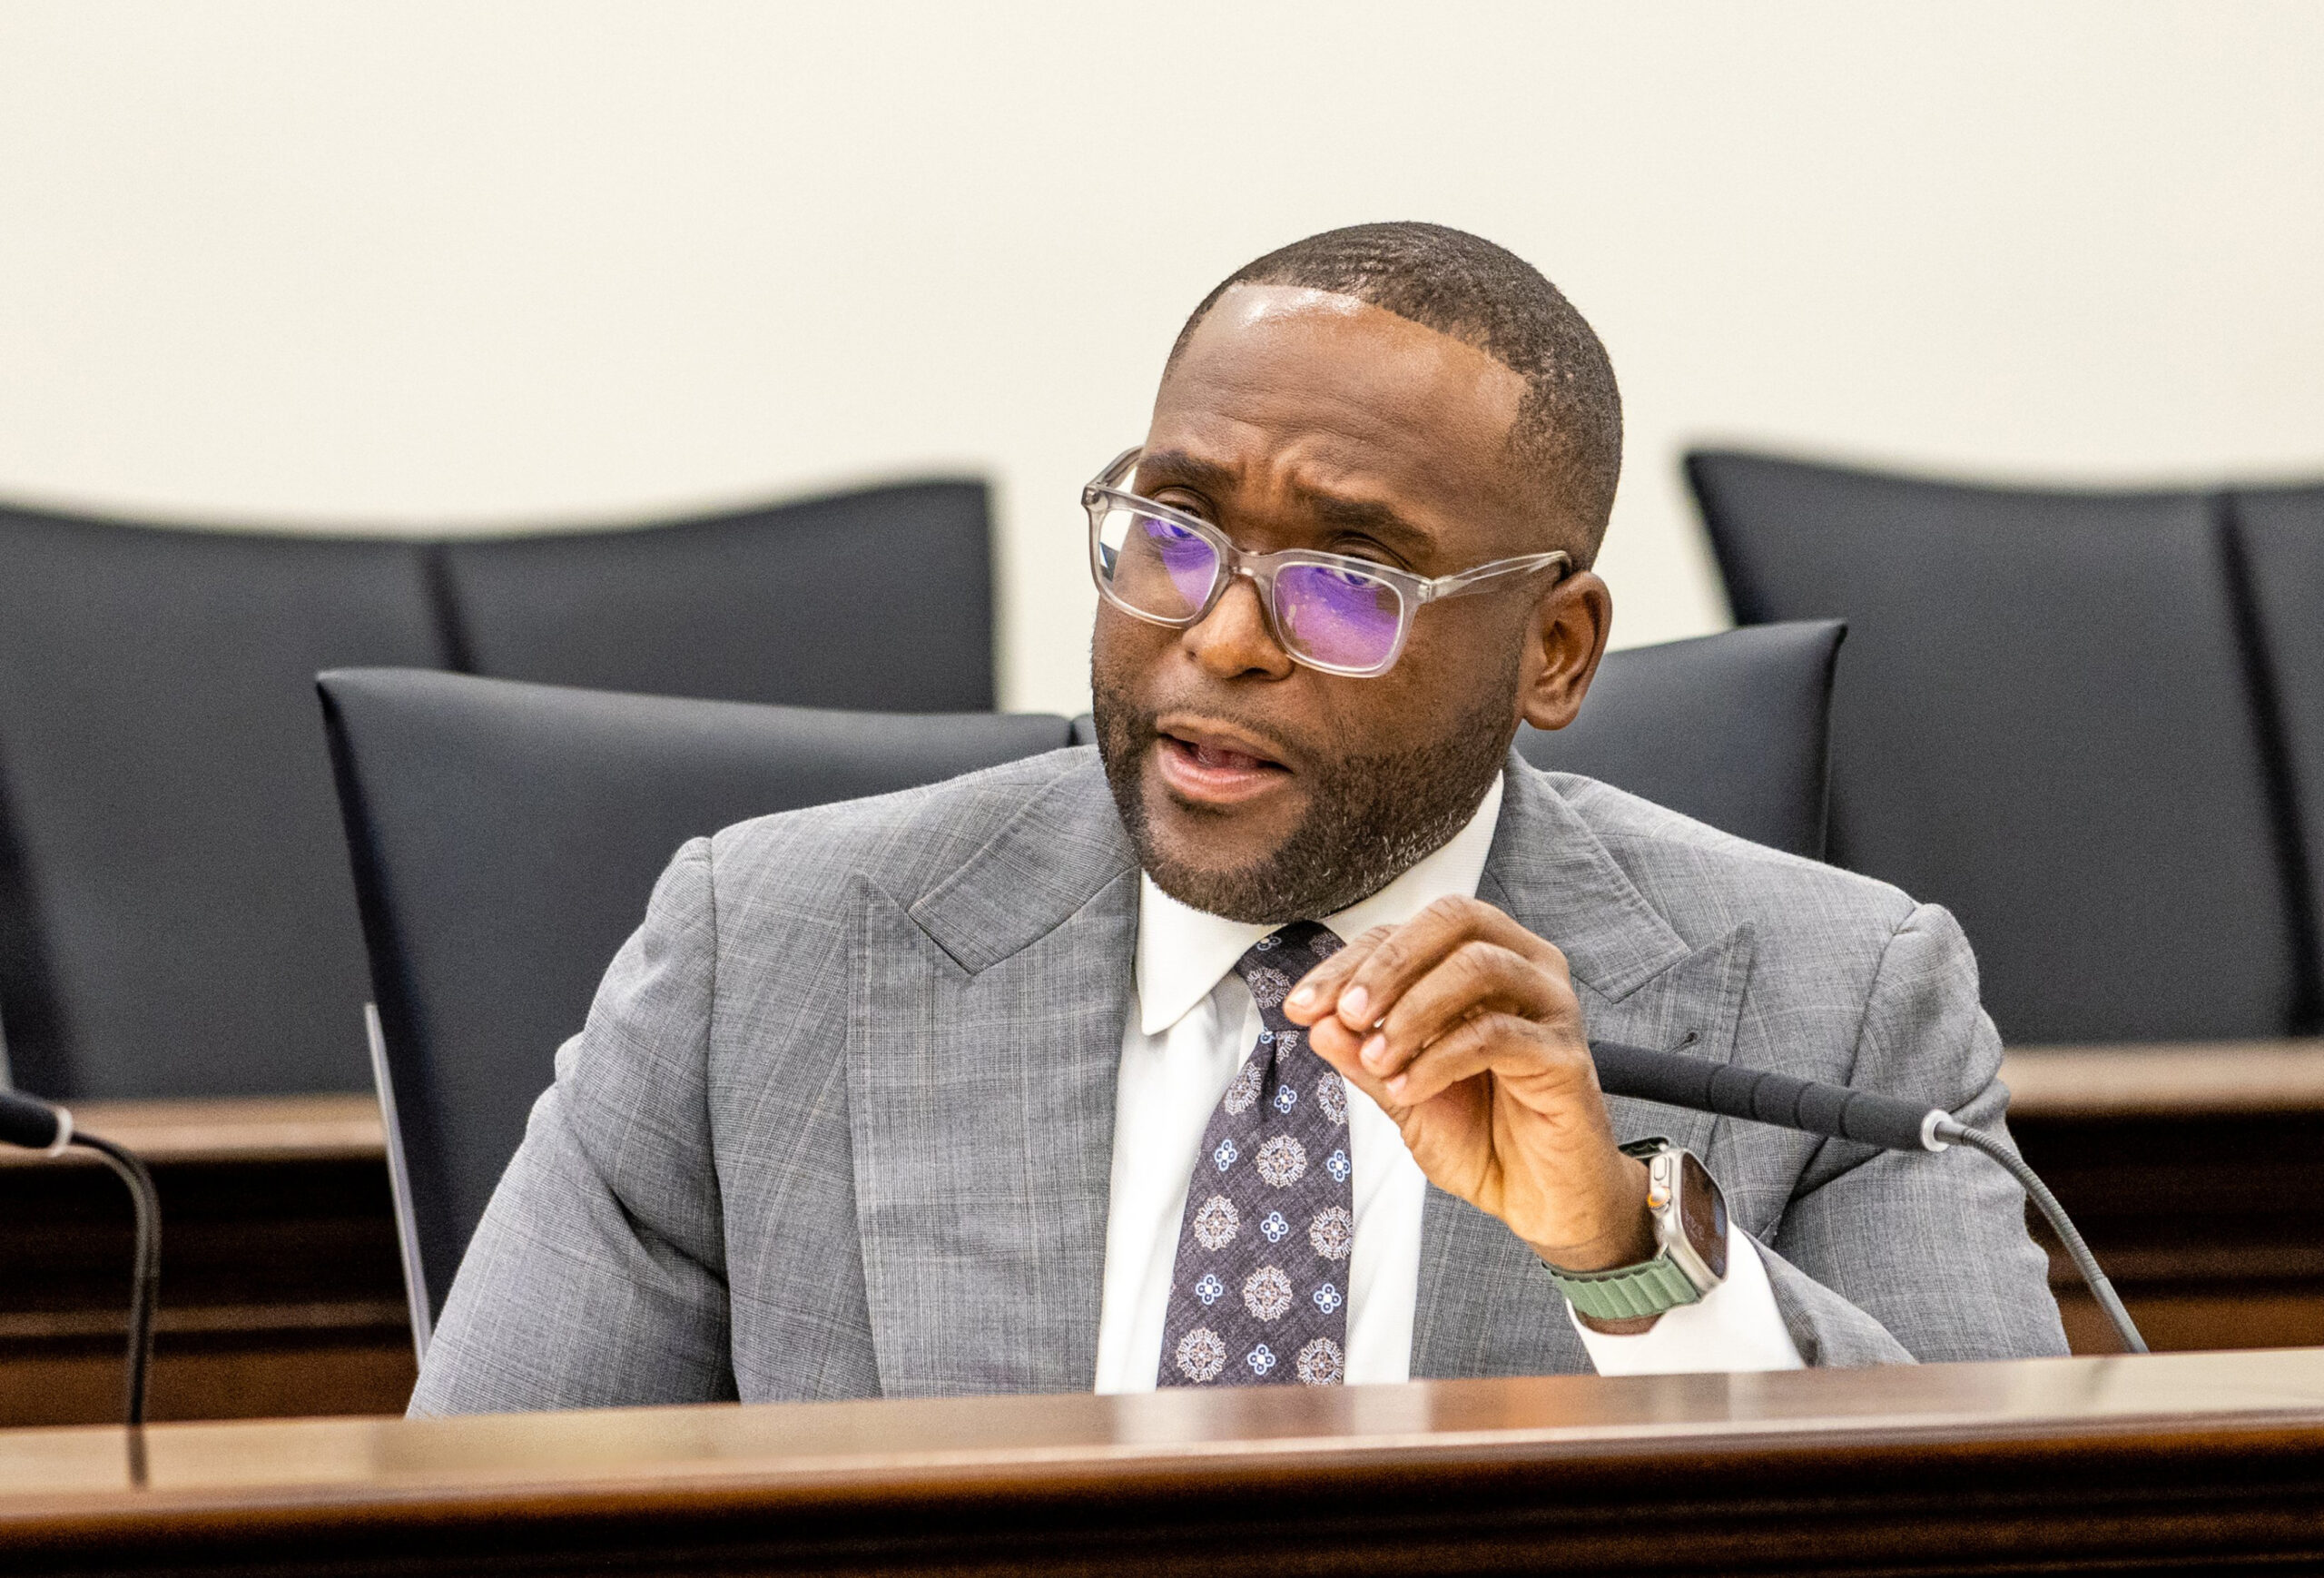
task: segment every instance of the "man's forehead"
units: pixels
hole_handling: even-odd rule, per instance
[[[1287,484],[1294,477],[1342,496],[1364,478],[1403,492],[1413,483],[1473,500],[1480,491],[1500,494],[1511,484],[1505,444],[1524,391],[1524,380],[1500,361],[1462,340],[1352,296],[1301,287],[1246,285],[1226,291],[1188,338],[1158,391],[1150,449],[1206,458],[1237,469],[1249,459]]]

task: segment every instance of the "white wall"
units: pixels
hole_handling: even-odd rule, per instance
[[[618,519],[911,470],[987,469],[1002,488],[1005,699],[1020,707],[1079,707],[1091,599],[1081,566],[1077,485],[1141,429],[1159,361],[1183,314],[1221,274],[1271,245],[1343,222],[1421,216],[1478,230],[1531,258],[1567,290],[1609,340],[1630,404],[1630,466],[1605,562],[1629,642],[1715,628],[1725,613],[1674,464],[1689,441],[1733,439],[1999,475],[2134,479],[2324,468],[2324,8],[2309,4],[1365,4],[942,5],[100,4],[0,0],[0,496],[162,517],[325,523],[372,530]]]

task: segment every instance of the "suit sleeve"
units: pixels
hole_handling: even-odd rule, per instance
[[[555,1082],[533,1108],[523,1143],[497,1188],[452,1287],[409,1406],[413,1415],[732,1400],[721,1204],[713,1159],[706,1097],[707,1052],[715,985],[716,916],[709,842],[698,839],[683,848],[657,883],[644,922],[611,962],[581,1032],[557,1051]]]
[[[1785,1321],[1807,1362],[1824,1366],[2063,1355],[2068,1348],[2047,1278],[2048,1259],[2025,1229],[2025,1195],[1992,1159],[1958,1147],[1936,1153],[1881,1151],[1828,1140],[1813,1154],[1763,1257]],[[1970,1125],[2007,1138],[2004,1114],[2009,1094],[1997,1077],[2002,1052],[1998,1033],[1979,1005],[1976,968],[1966,940],[1947,911],[1924,904],[1907,915],[1886,943],[1866,1003],[1849,1082],[1944,1107]]]

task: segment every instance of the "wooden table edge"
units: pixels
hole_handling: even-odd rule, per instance
[[[300,1096],[65,1101],[77,1130],[120,1141],[152,1164],[368,1161],[385,1159],[384,1130],[375,1096],[361,1092]],[[54,1159],[34,1152],[0,1150],[0,1167],[97,1164],[93,1154],[76,1148]]]
[[[2053,1117],[2324,1110],[2324,1038],[2221,1042],[2017,1047],[2005,1051],[2001,1078],[2013,1089],[2012,1116]],[[66,1101],[81,1129],[122,1141],[157,1163],[366,1160],[384,1156],[384,1133],[375,1096],[367,1092],[281,1096]],[[34,1153],[0,1150],[0,1167],[42,1165],[45,1159]],[[70,1153],[60,1160],[94,1165],[84,1154]]]
[[[2253,1041],[2021,1047],[2005,1050],[1999,1076],[2011,1091],[2010,1118],[2100,1118],[2324,1110],[2324,1038]]]
[[[1200,1493],[1227,1484],[1247,1493],[1276,1481],[1470,1480],[1485,1472],[1624,1474],[1641,1459],[1768,1469],[1846,1453],[1855,1469],[1935,1454],[1959,1465],[1984,1460],[1995,1470],[2066,1452],[2151,1464],[2160,1457],[2222,1457],[2247,1464],[2260,1449],[2311,1456],[2324,1479],[2324,1406],[2304,1404],[2278,1409],[2127,1414],[2095,1420],[1951,1418],[1886,1424],[1846,1418],[1738,1422],[1677,1429],[1660,1424],[1431,1433],[1360,1437],[1302,1436],[1199,1444],[1072,1445],[704,1463],[494,1481],[448,1471],[389,1481],[62,1493],[17,1510],[0,1503],[0,1553],[15,1544],[134,1531],[143,1538],[182,1529],[208,1534],[358,1525],[428,1508],[430,1525],[629,1517],[683,1510],[708,1515],[859,1508],[866,1513],[938,1501],[995,1504]]]

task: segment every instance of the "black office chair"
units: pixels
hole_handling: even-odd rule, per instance
[[[734,698],[928,710],[990,708],[993,685],[987,499],[981,483],[941,482],[890,487],[672,526],[442,543],[167,529],[0,508],[0,1076],[55,1099],[259,1094],[360,1088],[364,1062],[347,1004],[361,1001],[362,944],[310,707],[315,671],[350,664],[477,667],[507,676]]]
[[[1986,1005],[2011,1042],[2259,1038],[2299,1029],[2313,1000],[2311,965],[2300,957],[2265,766],[2267,735],[2251,696],[2217,501],[2193,493],[2061,493],[1965,487],[1733,453],[1695,453],[1687,463],[1739,621],[1845,617],[1850,655],[1834,692],[1830,858],[1954,909],[1978,952]]]
[[[544,683],[792,705],[924,712],[990,710],[995,704],[988,488],[979,481],[903,484],[653,528],[448,541],[443,547],[444,587],[457,624],[460,669],[476,674]]]
[[[642,916],[653,883],[681,843],[754,815],[909,787],[1068,745],[1069,724],[1058,716],[868,715],[614,694],[429,673],[373,669],[325,673],[319,681],[376,987],[379,1083],[402,1144],[396,1163],[416,1327],[422,1342],[536,1097],[551,1082],[556,1046],[580,1029],[603,969]]]
[[[445,661],[418,549],[402,543],[141,528],[0,507],[0,1030],[16,1083],[54,1099],[227,1095],[362,1087],[365,1069],[352,1008],[368,979],[327,762],[315,739],[311,683],[317,666],[350,663],[433,665]]]
[[[1545,732],[1521,726],[1515,746],[1534,765],[1594,777],[1751,841],[1817,860],[1825,854],[1828,721],[1834,674],[1846,625],[1827,620],[1758,626],[1606,654],[1580,716],[1563,730]]]
[[[2324,981],[2324,486],[2294,488],[2238,490],[2227,496],[2244,585],[2250,593],[2257,672],[2279,725],[2282,751],[2276,762],[2281,803],[2290,826],[2290,853],[2305,906],[2294,912],[2297,927],[2320,982]],[[2316,1029],[2324,1003],[2310,1003],[2304,1028]]]

